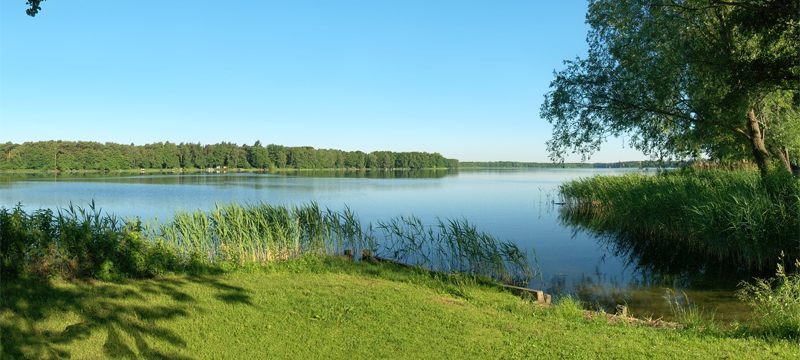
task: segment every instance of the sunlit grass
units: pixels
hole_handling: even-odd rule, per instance
[[[604,316],[587,317],[577,302],[566,300],[554,307],[546,308],[469,277],[451,276],[385,263],[352,262],[332,257],[303,256],[286,261],[276,261],[259,268],[214,275],[172,275],[146,280],[127,280],[115,283],[53,280],[38,282],[25,279],[3,282],[0,315],[2,356],[21,358],[193,358],[204,359],[237,358],[412,358],[416,359],[467,358],[574,358],[653,359],[696,358],[787,359],[800,357],[800,347],[791,341],[704,334],[696,331],[631,325],[607,320]]]

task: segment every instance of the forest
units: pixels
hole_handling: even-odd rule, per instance
[[[605,163],[599,162],[527,162],[505,161],[491,161],[485,162],[465,161],[459,162],[459,168],[463,169],[468,168],[482,169],[531,168],[673,168],[683,166],[690,163],[686,161],[663,160],[665,161],[651,160],[644,160],[642,161],[625,161]]]
[[[258,140],[252,145],[240,145],[228,142],[213,144],[160,142],[142,145],[77,141],[38,141],[19,144],[8,142],[0,145],[0,170],[87,170],[102,171],[140,169],[202,169],[220,167],[250,169],[407,169],[458,168],[458,160],[445,158],[440,153],[376,151],[370,153],[329,149],[317,149],[307,146],[293,147],[271,144],[264,146]]]

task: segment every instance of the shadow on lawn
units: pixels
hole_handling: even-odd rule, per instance
[[[105,338],[102,355],[117,358],[181,359],[188,358],[151,347],[152,341],[165,342],[176,348],[186,347],[186,342],[177,333],[158,324],[163,321],[186,316],[197,300],[184,290],[189,285],[196,284],[212,288],[210,293],[222,302],[252,306],[248,290],[227,284],[212,276],[190,276],[177,278],[129,281],[119,284],[75,282],[67,286],[57,286],[50,280],[20,280],[4,281],[0,287],[0,358],[65,358],[71,355],[65,348],[68,344],[101,333]],[[76,318],[63,330],[46,329],[43,325],[49,316],[57,313]]]

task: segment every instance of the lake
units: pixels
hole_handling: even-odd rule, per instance
[[[487,170],[407,173],[399,172],[347,173],[304,172],[280,174],[237,173],[217,174],[108,176],[72,177],[34,176],[0,176],[0,207],[11,207],[20,202],[25,209],[68,207],[70,203],[86,207],[93,199],[98,207],[121,216],[155,220],[169,218],[177,210],[211,209],[215,204],[264,202],[276,205],[297,205],[312,202],[338,211],[347,206],[357,213],[364,224],[403,215],[414,215],[429,223],[438,219],[465,219],[498,238],[512,241],[531,253],[541,273],[530,285],[556,295],[573,295],[598,308],[613,311],[616,304],[626,304],[633,313],[642,316],[672,318],[665,297],[668,288],[674,289],[680,300],[695,303],[719,319],[741,319],[747,315],[745,306],[736,300],[730,284],[709,286],[707,281],[701,287],[669,274],[650,274],[637,269],[631,255],[616,255],[612,239],[603,238],[577,227],[565,225],[559,217],[557,186],[567,180],[599,174],[611,175],[643,171],[638,169],[532,169],[528,170]]]

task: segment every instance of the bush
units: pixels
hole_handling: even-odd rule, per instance
[[[783,265],[778,264],[776,276],[769,279],[757,279],[752,283],[742,283],[738,294],[740,299],[750,304],[754,310],[754,324],[750,332],[764,335],[770,337],[800,339],[800,274],[787,274]],[[800,269],[800,261],[795,261],[795,268]]]
[[[55,213],[49,209],[37,210],[28,215],[19,205],[12,209],[0,208],[0,269],[2,276],[15,277],[24,273],[41,276],[58,276],[66,278],[85,278],[92,277],[104,280],[113,280],[129,277],[148,277],[185,268],[173,247],[147,239],[138,220],[123,223],[111,215],[105,215],[92,204],[88,208],[70,207]]]

